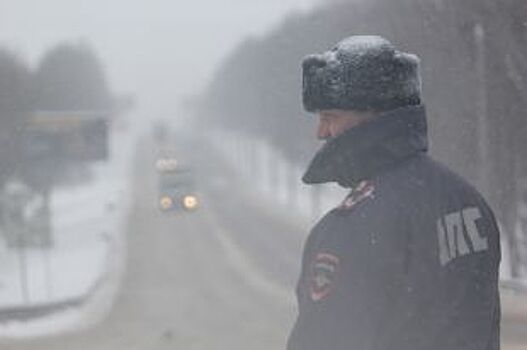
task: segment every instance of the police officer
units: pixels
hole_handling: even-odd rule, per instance
[[[309,166],[302,180],[308,184],[335,182],[351,191],[340,205],[325,215],[314,227],[305,245],[301,273],[297,287],[298,317],[288,340],[288,350],[499,350],[500,310],[498,284],[498,271],[500,259],[499,232],[493,213],[480,194],[463,179],[427,155],[427,128],[425,108],[422,104],[418,56],[399,51],[386,39],[375,36],[352,36],[340,42],[331,50],[321,54],[307,56],[303,62],[303,101],[306,111],[319,113],[318,137],[326,141]]]

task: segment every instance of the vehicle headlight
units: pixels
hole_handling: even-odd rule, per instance
[[[196,196],[192,195],[185,195],[183,199],[183,207],[188,210],[192,210],[197,208],[198,204],[198,200]]]
[[[177,159],[173,158],[161,158],[157,160],[155,165],[157,170],[160,172],[166,172],[175,171],[178,167],[178,163]]]
[[[165,169],[168,171],[173,171],[177,169],[178,167],[178,163],[176,159],[167,159],[165,162]]]
[[[172,208],[173,204],[173,199],[168,196],[164,196],[162,197],[161,197],[159,202],[161,209],[166,210]]]
[[[164,171],[165,167],[165,160],[163,159],[159,159],[157,160],[155,165],[157,170],[160,171]]]

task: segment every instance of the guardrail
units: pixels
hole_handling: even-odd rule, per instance
[[[510,291],[518,294],[522,294],[526,296],[527,299],[527,282],[519,280],[502,280],[500,283],[500,289]],[[526,298],[526,302],[527,304],[527,300]]]
[[[93,285],[87,293],[81,296],[73,298],[62,300],[58,302],[46,303],[39,304],[14,306],[0,310],[0,323],[16,321],[25,321],[43,317],[72,308],[81,307],[93,296],[103,282],[104,278],[101,278]]]

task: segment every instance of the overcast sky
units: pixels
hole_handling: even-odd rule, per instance
[[[134,93],[140,101],[139,111],[143,114],[151,114],[153,118],[162,117],[175,111],[179,99],[196,93],[204,87],[219,63],[241,39],[250,35],[261,35],[277,24],[291,11],[307,11],[322,0],[194,0],[190,1],[170,0],[0,0],[0,44],[10,47],[33,64],[39,59],[45,50],[61,41],[87,40],[95,50],[104,63],[113,90],[119,93]]]

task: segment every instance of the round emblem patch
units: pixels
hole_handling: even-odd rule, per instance
[[[325,253],[318,253],[311,267],[310,294],[312,301],[320,301],[329,295],[332,290],[336,277],[339,266],[339,258],[331,254]]]

